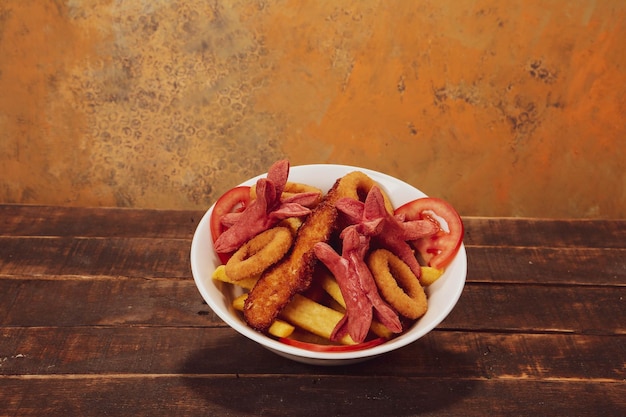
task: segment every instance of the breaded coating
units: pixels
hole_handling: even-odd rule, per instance
[[[266,331],[282,310],[288,304],[295,294],[305,291],[311,284],[314,269],[318,261],[313,249],[318,242],[328,242],[337,227],[338,212],[335,205],[340,198],[349,197],[358,199],[362,193],[364,196],[375,183],[368,176],[361,172],[355,171],[337,180],[333,186],[322,200],[309,215],[299,230],[291,250],[280,262],[264,272],[259,280],[247,297],[244,307],[244,317],[247,323],[253,328],[260,331]]]
[[[260,331],[265,331],[277,317],[279,313],[289,302],[295,294],[304,291],[309,287],[317,260],[313,251],[313,247],[316,243],[328,241],[336,226],[337,211],[334,206],[336,199],[336,187],[334,187],[308,217],[298,231],[296,238],[290,253],[280,262],[263,273],[261,277],[249,294],[244,306],[244,316],[247,323],[252,327]]]

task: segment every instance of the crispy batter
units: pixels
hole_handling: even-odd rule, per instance
[[[337,225],[338,214],[335,204],[340,198],[347,197],[358,198],[362,191],[366,194],[375,182],[362,172],[354,171],[337,180],[331,189],[317,206],[313,210],[299,230],[291,250],[280,262],[264,272],[258,282],[250,292],[244,307],[244,318],[250,326],[260,331],[266,331],[281,311],[297,293],[304,291],[310,286],[314,269],[318,261],[313,250],[314,245],[319,242],[328,242]]]
[[[355,171],[348,174],[342,178],[339,187],[339,192],[342,197],[346,197],[361,201],[365,200],[367,195],[373,186],[377,185],[375,181],[363,172]],[[385,207],[390,214],[393,214],[394,210],[393,206],[388,196],[383,190],[379,188],[381,193],[382,193]]]
[[[259,274],[277,262],[287,253],[291,246],[293,239],[291,230],[286,227],[273,227],[257,235],[248,241],[238,249],[228,261],[226,265],[226,272],[228,276],[237,281],[245,279]]]
[[[384,299],[402,315],[410,319],[416,319],[422,316],[426,313],[428,306],[427,297],[418,279],[407,264],[395,254],[385,249],[378,249],[371,253],[368,259],[368,265]]]
[[[319,188],[311,186],[307,184],[287,181],[282,192],[281,197],[283,199],[288,199],[303,193],[311,193],[318,194],[318,198],[312,198],[310,202],[304,203],[300,203],[306,206],[311,208],[316,206],[320,202],[322,198],[322,192]],[[256,184],[250,187],[250,198],[255,200],[256,196]]]
[[[291,251],[283,260],[265,272],[251,291],[244,307],[244,317],[250,326],[261,331],[265,331],[295,294],[308,288],[311,282],[312,274],[317,260],[312,249],[316,242],[328,241],[335,227],[337,212],[334,206],[335,200],[336,188],[333,188],[309,216],[299,230]]]

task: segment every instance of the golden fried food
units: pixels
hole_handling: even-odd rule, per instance
[[[407,219],[405,215],[397,215],[386,192],[364,172],[354,171],[336,180],[332,188],[325,195],[321,190],[304,184],[287,182],[290,164],[285,160],[276,163],[269,169],[267,178],[258,180],[256,186],[251,187],[251,201],[243,211],[224,215],[220,221],[231,230],[232,240],[242,241],[228,262],[215,270],[213,276],[215,280],[233,284],[249,293],[234,298],[232,305],[242,316],[251,328],[283,340],[305,340],[316,337],[343,344],[354,344],[378,335],[380,340],[389,340],[427,312],[428,302],[424,288],[442,276],[444,270],[421,265],[407,242],[428,237],[437,232],[438,225],[429,219]]]
[[[291,302],[287,304],[280,314],[285,320],[311,333],[326,339],[330,339],[331,334],[336,325],[343,317],[343,313],[337,311],[331,308],[324,306],[296,293]],[[349,335],[345,335],[336,341],[344,345],[355,344],[355,342]]]
[[[314,208],[298,231],[291,251],[281,261],[265,271],[246,299],[244,310],[244,318],[250,326],[260,331],[266,331],[281,311],[297,293],[303,292],[310,286],[314,269],[318,261],[313,249],[318,242],[327,242],[337,227],[338,212],[335,205],[339,199],[347,197],[362,200],[376,183],[367,175],[359,171],[354,171],[337,180],[333,186],[318,205]],[[388,198],[384,197],[391,213],[393,208]]]
[[[230,277],[226,274],[226,265],[219,265],[215,270],[212,275],[212,279],[222,282],[231,284],[235,284],[240,287],[244,289],[248,290],[254,287],[260,276],[260,275],[251,276],[251,277],[240,280],[235,280]]]
[[[368,258],[367,263],[370,269],[383,298],[402,315],[410,319],[417,319],[426,313],[427,309],[427,298],[423,288],[418,279],[409,266],[397,256],[391,252],[385,249],[379,249],[372,252]]]
[[[378,184],[373,179],[361,171],[354,171],[342,177],[339,185],[341,197],[345,197],[360,201],[365,201],[367,195],[374,186]],[[389,198],[381,188],[379,192],[383,195],[385,209],[392,215],[394,211],[394,208]]]
[[[309,195],[311,196],[301,203],[306,206],[311,208],[316,206],[321,200],[323,193],[319,188],[306,184],[287,181],[284,186],[281,196],[281,199],[288,201],[292,198],[301,195]],[[257,199],[256,185],[250,187],[250,199]]]
[[[295,328],[293,325],[283,320],[277,319],[272,324],[267,331],[271,335],[279,338],[284,337],[288,337],[294,332]],[[239,311],[242,311],[247,294],[242,294],[234,299],[232,303],[233,308]]]
[[[294,330],[294,325],[299,327],[321,337],[329,338],[333,329],[343,316],[343,312],[338,311],[320,304],[301,295],[296,295],[290,302],[281,312],[280,317],[273,321],[267,331],[271,335],[277,337],[288,337]],[[223,282],[241,286],[246,289],[252,288],[258,279],[258,276],[251,277],[240,281],[236,281],[230,278],[225,272],[225,265],[220,265],[213,274],[213,279]],[[248,294],[244,293],[233,300],[232,305],[235,310],[243,311]],[[343,344],[354,344],[354,342],[349,336],[345,336],[339,342]]]
[[[291,231],[286,227],[273,227],[257,235],[248,241],[237,250],[228,261],[226,265],[226,274],[231,278],[236,281],[248,278],[254,275],[259,274],[280,260],[289,250],[292,244],[293,239]]]
[[[420,282],[424,287],[428,286],[432,284],[440,278],[443,274],[444,270],[428,266],[421,266],[421,271]]]
[[[319,274],[320,286],[332,297],[333,301],[337,303],[341,311],[345,312],[346,304],[340,288],[334,276],[328,273]],[[389,339],[393,336],[393,332],[377,320],[373,320],[370,326],[370,330],[379,337],[383,337]]]
[[[264,272],[246,300],[244,311],[245,320],[250,326],[260,331],[265,331],[280,312],[289,302],[295,294],[306,290],[311,283],[312,275],[317,259],[312,249],[316,243],[328,241],[335,228],[337,213],[335,202],[338,197],[336,185],[313,210],[298,231],[291,251],[278,263]]]

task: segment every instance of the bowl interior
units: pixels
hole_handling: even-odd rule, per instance
[[[280,355],[302,362],[313,364],[335,365],[365,360],[406,345],[420,338],[441,323],[450,312],[460,297],[465,283],[467,267],[466,253],[463,244],[452,262],[446,269],[442,277],[426,289],[429,305],[426,314],[416,322],[411,328],[392,340],[371,348],[352,352],[315,352],[287,345],[254,330],[247,325],[239,313],[232,308],[232,300],[244,292],[240,288],[213,280],[211,276],[216,267],[220,265],[219,259],[213,248],[210,227],[210,217],[213,209],[213,205],[205,214],[199,223],[193,238],[190,255],[192,272],[195,282],[202,296],[209,306],[221,319],[238,332]],[[423,192],[402,181],[382,173],[366,169],[342,165],[304,165],[290,167],[289,181],[305,183],[318,187],[325,192],[329,190],[337,179],[355,170],[362,171],[376,181],[388,195],[395,207],[414,199],[426,196]],[[257,179],[267,175],[263,174],[242,183],[241,185],[254,185]]]

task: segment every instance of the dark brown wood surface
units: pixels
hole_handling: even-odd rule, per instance
[[[456,308],[439,327],[420,340],[400,350],[360,364],[337,367],[308,366],[279,357],[232,331],[211,312],[194,285],[189,264],[190,240],[203,212],[115,209],[96,209],[0,205],[0,416],[80,415],[137,416],[285,415],[292,416],[414,416],[626,416],[626,220],[574,220],[465,218],[468,268],[467,284]]]

